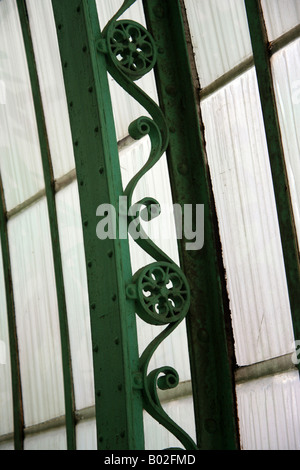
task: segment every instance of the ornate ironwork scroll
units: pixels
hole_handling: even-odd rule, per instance
[[[143,395],[144,407],[149,414],[176,436],[176,437],[188,451],[197,448],[191,437],[171,419],[164,410],[159,400],[157,388],[164,390],[176,387],[179,382],[178,373],[171,367],[165,366],[148,373],[148,366],[153,355],[161,343],[175,330],[185,317],[189,309],[190,299],[189,285],[183,272],[145,233],[140,222],[146,210],[150,215],[149,220],[160,213],[159,203],[150,196],[132,205],[133,192],[138,182],[159,160],[167,148],[169,136],[164,116],[160,108],[135,82],[150,71],[155,66],[157,53],[155,42],[150,33],[141,25],[134,21],[118,18],[137,0],[125,0],[121,7],[105,27],[98,45],[99,51],[106,53],[108,71],[117,82],[123,88],[146,109],[151,117],[142,116],[129,125],[129,134],[136,140],[148,135],[151,143],[151,150],[148,160],[140,170],[132,179],[124,190],[124,194],[127,198],[127,223],[128,231],[142,248],[157,261],[139,270],[133,277],[131,284],[127,286],[127,297],[135,300],[137,313],[143,321],[153,325],[163,325],[167,327],[147,346],[140,358],[140,385]]]

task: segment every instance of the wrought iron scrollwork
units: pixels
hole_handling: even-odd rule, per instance
[[[167,366],[159,368],[148,373],[148,366],[153,355],[161,343],[175,330],[185,317],[188,311],[190,302],[190,292],[188,283],[183,272],[145,233],[140,222],[143,217],[143,211],[148,210],[151,220],[155,207],[157,216],[160,211],[159,203],[150,196],[133,205],[138,208],[138,218],[136,212],[132,210],[132,196],[137,183],[155,164],[161,157],[167,148],[169,137],[168,128],[162,111],[159,107],[135,82],[150,71],[156,63],[157,53],[155,42],[151,35],[142,25],[130,20],[119,20],[119,17],[137,0],[125,0],[121,7],[105,27],[102,33],[103,38],[99,43],[99,50],[107,53],[107,63],[108,71],[116,81],[123,88],[147,110],[151,118],[142,116],[129,125],[129,134],[136,140],[148,135],[151,143],[151,150],[147,161],[140,170],[132,179],[124,190],[124,194],[127,198],[127,224],[129,233],[138,233],[139,237],[134,237],[135,241],[149,254],[157,261],[139,270],[133,277],[131,284],[127,286],[127,297],[135,300],[136,312],[142,320],[150,324],[166,326],[160,333],[146,348],[140,358],[140,368],[144,405],[147,412],[161,424],[174,434],[184,447],[189,450],[197,448],[190,436],[173,421],[165,412],[159,400],[157,389],[165,390],[176,387],[179,382],[178,373],[172,368]]]

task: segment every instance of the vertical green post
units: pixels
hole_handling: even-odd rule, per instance
[[[204,231],[204,247],[199,251],[186,251],[184,238],[180,245],[181,266],[188,279],[191,290],[191,307],[186,319],[190,356],[197,438],[197,444],[200,449],[210,450],[233,449],[238,448],[238,436],[233,373],[234,361],[234,353],[227,348],[232,346],[228,339],[231,333],[230,322],[220,244],[208,168],[202,138],[187,47],[182,14],[179,0],[143,0],[147,24],[158,46],[158,55],[156,73],[160,103],[170,129],[170,142],[167,152],[168,163],[174,202],[182,205],[190,203],[195,210],[197,204],[203,204],[205,212]]]
[[[258,83],[260,95],[270,162],[280,231],[287,281],[295,339],[300,340],[300,275],[299,250],[290,193],[287,173],[278,116],[271,69],[269,45],[261,5],[259,0],[245,0],[247,14]]]
[[[83,225],[90,308],[94,369],[97,436],[98,449],[119,450],[144,449],[142,402],[141,390],[134,379],[139,369],[139,361],[134,301],[126,298],[125,287],[132,279],[128,240],[106,238],[102,241],[97,237],[96,230],[97,224],[100,220],[96,215],[97,208],[102,204],[109,204],[115,207],[117,216],[119,197],[123,192],[121,180],[118,152],[108,80],[105,56],[97,52],[96,46],[101,36],[95,0],[52,0],[65,83],[73,142]]]

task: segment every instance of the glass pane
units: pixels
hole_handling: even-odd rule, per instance
[[[242,448],[246,450],[300,450],[300,417],[299,413],[300,401],[300,392],[299,373],[296,371],[269,377],[268,377],[242,384],[237,386],[237,399],[238,403],[240,431]]]
[[[108,3],[107,0],[96,0],[96,2],[101,29],[103,29],[108,22],[114,15],[119,9],[122,5],[124,3],[123,0],[110,0]],[[146,26],[144,15],[143,11],[142,2],[136,1],[119,19],[130,19],[136,21],[140,23],[144,26]]]
[[[54,174],[55,178],[59,178],[73,169],[75,166],[72,141],[64,83],[54,18],[52,9],[51,0],[28,0],[27,6],[35,55],[39,78],[49,142]]]
[[[247,58],[251,56],[252,50],[245,8],[243,0],[185,0],[185,3],[197,68],[202,89]]]
[[[80,409],[94,404],[94,392],[93,371],[89,308],[85,260],[82,227],[77,181],[76,181],[59,192],[56,197],[62,260],[67,310],[72,361],[72,365],[75,393],[75,397],[76,409]]]
[[[95,418],[90,420],[84,421],[77,424],[76,429],[76,438],[77,450],[97,450],[97,443],[96,422]]]
[[[9,210],[32,196],[43,188],[44,184],[38,136],[30,82],[18,13],[15,0],[1,0],[0,5],[0,74],[2,85],[2,102],[5,97],[5,104],[0,104],[0,166],[4,189],[7,208]],[[3,88],[6,93],[3,97]]]
[[[276,97],[282,137],[286,160],[286,164],[289,178],[289,182],[293,205],[295,221],[298,235],[298,240],[300,240],[300,161],[299,157],[300,153],[300,66],[299,62],[300,48],[300,40],[297,40],[284,49],[280,51],[273,56],[271,61],[273,74]]]
[[[264,15],[264,17],[268,33],[269,39],[273,40],[277,38],[299,24],[300,22],[300,4],[299,0],[262,0],[262,4]]]
[[[55,428],[55,429],[34,434],[25,437],[24,446],[24,450],[41,450],[39,451],[48,450],[67,450],[66,433],[65,428]]]
[[[218,216],[231,306],[237,361],[239,365],[246,365],[291,352],[293,333],[277,216],[267,148],[261,110],[255,71],[251,70],[201,103],[206,135],[207,153],[211,172]]]
[[[0,451],[4,450],[5,451],[9,451],[14,450],[14,442],[12,441],[8,441],[10,442],[0,442]]]
[[[12,399],[11,376],[10,354],[10,350],[8,328],[6,303],[6,299],[4,279],[2,254],[0,244],[0,436],[13,432],[13,406]]]
[[[15,217],[9,220],[8,225],[15,307],[20,360],[22,391],[25,421],[25,426],[33,425],[64,414],[64,395],[61,356],[60,334],[54,272],[49,225],[46,201],[43,199]]]

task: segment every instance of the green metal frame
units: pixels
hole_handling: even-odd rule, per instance
[[[238,432],[234,386],[233,369],[235,365],[233,352],[230,348],[230,331],[228,303],[215,210],[201,129],[201,123],[197,108],[190,62],[184,28],[181,5],[178,0],[143,0],[148,28],[156,41],[159,52],[156,67],[157,86],[161,105],[165,115],[170,132],[170,138],[167,154],[173,196],[173,200],[181,205],[188,204],[205,204],[205,219],[204,224],[205,234],[204,247],[199,251],[185,251],[185,239],[180,246],[181,264],[190,285],[191,295],[191,306],[186,320],[188,333],[198,448],[209,450],[238,448]]]
[[[265,128],[267,142],[275,196],[286,274],[289,296],[295,339],[300,339],[300,267],[299,250],[289,186],[278,116],[270,61],[270,51],[266,28],[264,22],[262,8],[259,0],[245,0],[247,14],[258,83]]]
[[[206,154],[200,109],[195,92],[198,83],[192,72],[186,34],[184,5],[182,0],[143,0],[148,31],[133,22],[118,22],[118,17],[137,0],[127,0],[101,33],[95,0],[52,0],[68,104],[82,217],[88,284],[93,351],[97,445],[99,450],[144,450],[143,408],[178,437],[187,449],[239,449],[239,441],[234,378],[235,363],[229,306],[218,226]],[[97,239],[97,206],[103,203],[113,205],[118,215],[119,196],[128,195],[130,209],[132,193],[137,182],[153,165],[166,149],[174,203],[205,206],[204,247],[198,251],[185,251],[185,238],[179,244],[181,266],[185,274],[149,240],[138,243],[157,260],[132,277],[128,239]],[[269,46],[259,0],[245,0],[263,112],[281,235],[295,336],[300,339],[300,278],[298,245],[273,88]],[[17,0],[32,89],[40,143],[50,224],[60,322],[65,398],[67,440],[68,450],[76,449],[75,406],[68,327],[55,200],[54,181],[41,96],[25,0]],[[191,368],[197,440],[197,445],[164,414],[155,388],[170,388],[178,383],[177,371],[167,366],[148,373],[147,368],[153,352],[184,318],[188,310],[186,319]],[[143,117],[130,125],[130,131],[134,139],[149,134],[152,145],[149,160],[124,191],[122,187],[117,144],[107,73],[111,73],[121,85],[147,109],[153,120]],[[11,354],[15,449],[23,449],[23,414],[17,339],[8,242],[6,209],[1,180],[0,230],[3,258]],[[150,274],[159,272],[181,280],[186,302],[173,319],[159,318],[145,303],[141,291]],[[144,39],[153,49],[153,56],[145,70],[122,70],[111,46],[113,34],[118,27],[142,31]],[[139,358],[136,325],[136,313],[151,324],[167,324],[166,330],[152,341]],[[152,68],[154,64],[161,110],[133,82]],[[142,202],[147,209],[158,202],[146,197]],[[155,291],[163,296],[164,288],[155,284]]]
[[[168,0],[162,5],[158,0],[143,0],[149,31],[154,38],[152,63],[141,74],[146,73],[155,65],[159,96],[165,117],[155,103],[134,85],[136,70],[131,73],[132,82],[117,70],[118,64],[109,45],[119,15],[136,1],[127,0],[101,35],[95,0],[52,0],[68,103],[82,216],[87,270],[94,363],[95,401],[98,449],[144,449],[143,406],[156,419],[174,433],[187,449],[196,449],[195,443],[164,413],[155,388],[173,388],[179,379],[175,370],[166,366],[148,374],[147,369],[151,357],[158,346],[184,318],[190,305],[187,321],[197,433],[197,446],[201,449],[234,449],[238,447],[235,401],[232,373],[233,358],[228,351],[228,304],[215,211],[196,103],[184,29],[180,1]],[[118,209],[119,196],[126,194],[129,198],[129,208],[134,187],[145,172],[149,170],[167,148],[174,201],[181,204],[205,204],[205,247],[199,252],[185,252],[183,241],[180,247],[182,266],[187,275],[187,280],[179,268],[149,240],[138,243],[158,261],[147,267],[132,278],[128,240],[99,240],[96,235],[96,209],[102,203],[110,203]],[[60,322],[65,398],[67,441],[69,451],[76,448],[75,407],[67,316],[55,199],[55,187],[42,102],[25,0],[17,1],[34,101],[42,159],[50,224]],[[154,121],[144,117],[131,125],[130,131],[135,139],[149,132],[153,147],[147,164],[123,192],[117,146],[107,74],[107,70],[148,110]],[[185,304],[169,319],[146,308],[141,293],[143,282],[149,278],[150,273],[163,272],[182,283],[182,294],[175,288],[176,294],[186,296]],[[9,312],[12,352],[15,422],[15,448],[23,448],[23,425],[21,392],[9,265],[4,202],[3,198],[1,234]],[[139,359],[138,351],[135,311],[148,323],[168,325],[166,329],[152,341]],[[125,25],[140,31],[152,46],[152,37],[135,22]],[[142,201],[147,208],[158,201],[149,198]]]
[[[73,141],[83,224],[89,295],[93,351],[95,390],[95,400],[98,449],[131,450],[144,448],[142,395],[140,387],[135,385],[135,377],[139,375],[139,365],[134,300],[126,297],[126,285],[130,283],[132,276],[130,262],[128,240],[99,240],[96,235],[96,209],[102,203],[112,204],[117,210],[119,197],[123,193],[121,180],[117,144],[110,97],[105,57],[98,52],[97,43],[101,38],[95,0],[72,1],[68,0],[52,0],[65,83]]]
[[[151,314],[149,320],[138,291],[143,273],[132,280],[127,240],[97,240],[95,211],[100,203],[112,203],[117,210],[119,196],[127,194],[131,205],[131,195],[138,180],[154,163],[168,145],[168,158],[175,202],[205,205],[205,248],[198,253],[191,254],[181,250],[182,263],[191,287],[192,301],[187,322],[192,370],[198,447],[205,449],[237,448],[236,414],[231,365],[228,359],[226,324],[224,313],[225,286],[223,266],[218,254],[218,232],[214,216],[214,208],[195,100],[179,1],[170,1],[162,7],[156,0],[143,1],[150,31],[155,39],[155,61],[161,103],[169,129],[164,129],[165,121],[156,105],[121,72],[117,71],[119,65],[109,49],[110,42],[119,15],[135,2],[127,0],[101,36],[95,2],[84,0],[76,2],[52,0],[64,75],[73,140],[83,224],[89,293],[93,349],[96,404],[97,444],[99,449],[143,449],[142,413],[143,406],[160,422],[173,432],[187,448],[195,448],[190,438],[167,417],[160,406],[155,389],[159,374],[164,373],[166,381],[177,382],[176,372],[167,367],[154,371],[147,375],[147,367],[151,356],[158,345],[178,324],[172,323],[152,343],[138,359],[135,310],[148,322],[165,323]],[[147,127],[153,146],[153,153],[144,169],[133,180],[124,193],[122,189],[116,139],[107,76],[108,69],[121,85],[148,109],[154,121],[142,118],[131,126],[132,135],[139,139]],[[171,260],[152,243],[143,241],[140,245],[160,262],[146,269],[175,271]],[[142,28],[135,23],[119,23],[120,28]],[[186,108],[181,107],[184,100],[192,104]],[[185,314],[181,312],[177,320],[182,321]],[[150,197],[144,205],[151,205],[153,201]],[[143,30],[147,41],[152,41]],[[181,89],[180,96],[174,90]],[[160,153],[156,153],[160,145],[162,149]],[[76,28],[76,37],[71,34]]]

